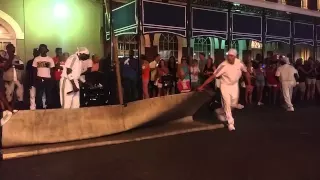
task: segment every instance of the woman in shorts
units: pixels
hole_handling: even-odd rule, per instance
[[[255,81],[256,79],[255,83],[256,85],[257,99],[258,103],[257,104],[258,106],[263,105],[262,100],[263,92],[265,85],[265,75],[266,77],[265,68],[264,70],[263,65],[261,61],[260,63],[259,61],[258,66],[255,70]]]

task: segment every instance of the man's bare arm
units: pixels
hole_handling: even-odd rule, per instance
[[[201,88],[203,88],[210,83],[216,78],[216,75],[214,74],[210,76],[200,87]]]

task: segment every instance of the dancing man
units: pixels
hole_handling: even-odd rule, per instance
[[[80,106],[80,101],[79,82],[82,70],[82,61],[89,59],[90,55],[89,56],[89,51],[87,48],[83,47],[79,48],[76,54],[72,55],[66,60],[64,69],[63,70],[60,81],[60,99],[62,108],[66,109],[75,108],[79,108]]]
[[[232,108],[238,108],[239,90],[239,80],[244,72],[246,80],[249,84],[245,87],[251,92],[253,88],[250,79],[250,75],[247,71],[246,67],[244,65],[240,60],[236,58],[238,52],[234,49],[230,49],[227,54],[227,60],[220,64],[214,72],[197,90],[202,91],[206,85],[212,82],[216,78],[220,78],[220,88],[222,96],[222,108],[216,110],[219,120],[228,122],[228,129],[231,131],[235,130],[234,119],[231,112]]]

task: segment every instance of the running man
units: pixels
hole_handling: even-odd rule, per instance
[[[234,49],[230,49],[227,54],[227,60],[220,64],[214,72],[197,90],[202,91],[206,85],[212,82],[216,78],[220,78],[220,86],[222,97],[222,108],[216,110],[219,120],[228,122],[228,129],[231,131],[235,130],[234,119],[231,112],[232,108],[238,108],[239,90],[239,80],[244,72],[247,83],[248,83],[246,87],[251,92],[253,88],[250,79],[250,75],[247,71],[246,67],[240,60],[236,58],[238,52]]]
[[[89,56],[89,51],[87,48],[83,47],[79,48],[77,52],[73,55],[72,55],[66,60],[64,69],[63,70],[60,81],[60,99],[62,108],[66,109],[75,108],[79,108],[80,106],[80,99],[79,82],[82,71],[82,61],[89,59],[90,55]]]

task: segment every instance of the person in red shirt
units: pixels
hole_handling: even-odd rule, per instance
[[[277,64],[275,63],[273,63],[269,65],[266,70],[266,75],[267,85],[269,89],[269,101],[271,104],[271,99],[273,104],[276,104],[277,97],[280,86],[278,81],[275,75],[277,68]]]
[[[61,76],[62,71],[63,69],[61,65],[63,64],[63,57],[62,48],[59,48],[59,47],[55,49],[56,56],[52,58],[54,62],[55,66],[53,74],[53,78],[54,82],[53,87],[53,95],[52,93],[53,99],[53,104],[54,108],[60,108],[61,106],[60,101],[59,88],[59,84]]]

